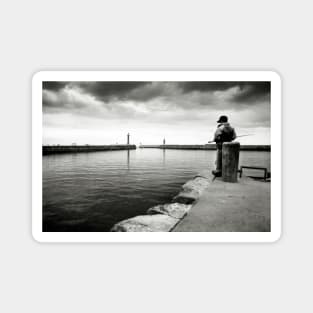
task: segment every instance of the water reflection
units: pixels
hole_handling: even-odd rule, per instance
[[[127,150],[127,168],[129,171],[130,165],[130,150]]]
[[[162,158],[163,156],[162,160],[163,166],[164,168],[166,161],[166,149],[164,148],[162,152]]]

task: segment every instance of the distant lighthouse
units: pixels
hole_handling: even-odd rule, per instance
[[[127,145],[131,144],[130,143],[130,134],[128,132],[127,137]]]

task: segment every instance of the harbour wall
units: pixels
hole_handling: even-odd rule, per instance
[[[152,148],[167,149],[171,149],[192,150],[216,150],[216,145],[214,144],[208,144],[204,145],[140,145],[139,148]],[[241,145],[240,148],[241,151],[271,151],[271,146],[269,145]]]
[[[270,200],[270,180],[264,181],[260,179],[256,180],[248,177],[241,177],[237,183],[224,182],[221,178],[214,179],[210,171],[206,170],[197,175],[182,186],[180,191],[170,202],[152,207],[148,209],[145,215],[139,215],[119,222],[112,227],[111,232],[225,232],[267,232],[271,231],[271,220],[270,215],[271,211]]]
[[[168,203],[157,205],[148,209],[145,215],[139,215],[119,222],[112,227],[111,232],[169,232],[173,230],[188,213],[190,210],[196,203],[205,190],[212,182],[212,175],[206,171],[197,175],[182,186],[182,187],[178,194]]]
[[[126,150],[132,150],[136,149],[136,145],[70,145],[58,145],[54,146],[44,146],[42,147],[42,151],[43,155],[70,153],[91,152],[101,151],[105,151]]]

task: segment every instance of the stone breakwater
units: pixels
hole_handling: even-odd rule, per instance
[[[195,145],[169,145],[165,144],[167,145],[140,145],[139,148],[149,148],[168,149],[191,150],[216,150],[216,144]],[[271,151],[271,146],[269,145],[241,145],[240,148],[241,151]]]
[[[127,150],[132,150],[136,149],[136,145],[70,145],[72,146],[66,145],[57,145],[53,146],[44,146],[42,147],[42,151],[43,155],[55,154],[70,153],[90,152],[103,151]]]
[[[204,191],[210,184],[211,179],[204,175],[198,175],[183,185],[181,191],[173,198],[171,203],[161,204],[148,209],[146,215],[142,215],[127,219],[115,224],[111,230],[113,232],[167,232],[172,231],[175,227],[187,214],[200,197]]]

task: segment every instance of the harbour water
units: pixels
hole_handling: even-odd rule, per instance
[[[213,169],[216,151],[187,150],[137,149],[128,151],[111,151],[49,155],[43,157],[43,231],[109,231],[114,224],[122,220],[138,215],[146,213],[147,209],[155,205],[169,202],[179,191],[183,184],[204,169]],[[241,151],[239,164],[243,165],[265,167],[270,171],[270,152],[248,151]]]

